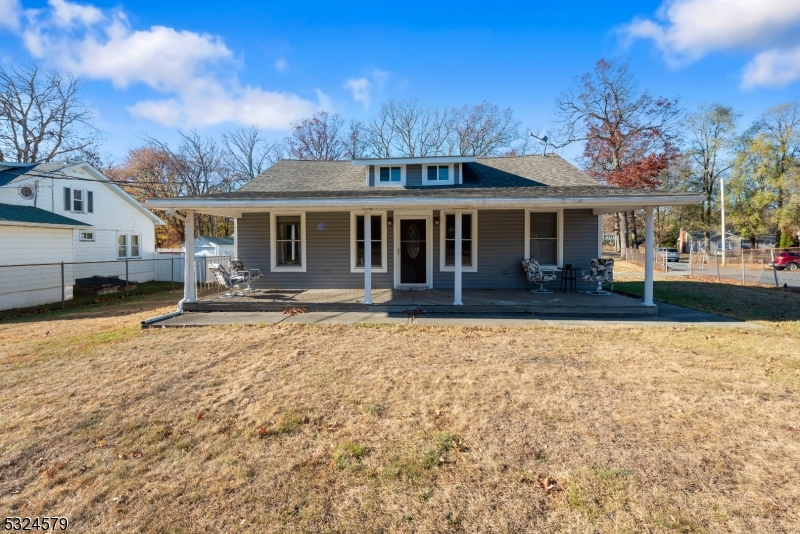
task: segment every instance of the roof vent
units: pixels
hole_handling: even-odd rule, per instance
[[[83,157],[79,156],[73,156],[75,157],[68,158],[67,161],[68,164],[73,164],[82,163],[85,161]]]

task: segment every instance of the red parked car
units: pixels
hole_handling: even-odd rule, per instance
[[[774,263],[769,264],[779,270],[786,269],[790,271],[794,271],[800,268],[800,253],[785,251],[775,256]]]

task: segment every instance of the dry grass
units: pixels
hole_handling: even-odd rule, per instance
[[[206,532],[219,530],[265,532],[522,532],[796,532],[800,526],[800,360],[795,329],[785,325],[748,331],[629,327],[607,328],[439,328],[420,326],[270,326],[141,331],[136,323],[164,305],[164,297],[148,297],[96,310],[0,326],[0,408],[0,510],[15,516],[58,515],[69,516],[74,531]]]

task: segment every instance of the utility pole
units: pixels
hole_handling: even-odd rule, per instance
[[[725,210],[724,178],[720,176],[720,189],[721,211],[721,246],[722,266],[725,267],[726,257],[726,233]]]

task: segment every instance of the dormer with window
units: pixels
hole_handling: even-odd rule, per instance
[[[436,186],[451,186],[463,184],[463,164],[468,163],[474,163],[477,158],[468,156],[436,156],[434,157],[383,158],[357,159],[352,161],[353,166],[366,166],[365,183],[366,187],[401,187],[406,188]]]

